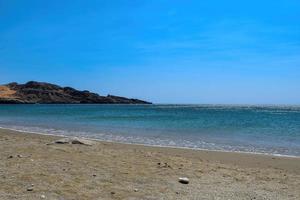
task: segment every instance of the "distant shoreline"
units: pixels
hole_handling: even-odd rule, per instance
[[[264,107],[269,108],[267,107],[273,108],[271,107],[277,108],[296,107],[296,108],[300,107],[300,104],[217,104],[197,103],[182,103],[184,104],[176,103],[161,103],[141,104],[136,104],[116,103],[24,103],[16,104],[12,103],[4,104],[0,103],[0,107],[2,105],[84,105],[103,105],[103,106],[107,105],[111,105],[130,106],[151,106],[155,105],[166,106],[196,106],[215,107],[256,107],[261,108],[259,107]]]

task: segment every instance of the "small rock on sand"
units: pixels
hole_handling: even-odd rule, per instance
[[[66,144],[70,143],[70,138],[64,138],[57,140],[52,143],[59,144]]]
[[[161,162],[159,162],[157,163],[159,167],[166,168],[172,168],[166,161],[163,165]]]
[[[29,187],[28,186],[27,191],[33,191],[33,187]]]
[[[189,179],[186,177],[180,177],[179,180],[180,183],[185,184],[189,184]]]

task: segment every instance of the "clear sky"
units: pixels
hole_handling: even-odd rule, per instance
[[[250,1],[232,0],[216,1],[184,0],[100,0],[96,1],[58,0],[45,1],[37,0],[0,0],[0,84],[15,81],[23,83],[29,80],[44,81],[97,92],[103,95],[112,94],[145,99],[157,103],[237,103],[300,104],[300,0],[254,0]]]

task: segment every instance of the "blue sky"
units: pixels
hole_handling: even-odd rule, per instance
[[[14,81],[23,82],[30,80],[45,81],[67,86],[94,91],[103,95],[112,94],[145,99],[158,103],[203,103],[300,104],[300,0],[289,0],[215,1],[137,0],[92,1],[60,0],[42,1],[36,0],[0,0],[0,84]]]

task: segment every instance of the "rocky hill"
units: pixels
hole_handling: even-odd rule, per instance
[[[0,85],[0,104],[38,104],[36,103],[45,104],[150,104],[152,103],[136,99],[132,99],[110,95],[106,96],[101,96],[95,93],[87,91],[80,91],[70,87],[62,87],[53,84],[41,82],[30,81],[25,84],[11,83],[4,85]]]

